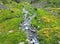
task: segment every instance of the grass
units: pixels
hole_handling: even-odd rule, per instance
[[[23,5],[27,5],[25,6],[28,11],[29,9],[30,14],[29,15],[35,12],[34,8],[32,7],[31,6],[29,3],[22,3],[18,4],[14,2],[11,4],[5,4],[11,9],[4,9],[0,10],[0,44],[19,44],[21,42],[25,42],[25,44],[27,44],[26,38],[27,40],[25,31],[22,30],[20,25],[21,23],[21,21],[22,23],[24,19],[23,18],[23,14],[24,14],[22,10],[23,9]],[[39,26],[38,30],[37,28],[38,32],[37,31],[39,38],[39,42],[42,44],[58,44],[58,41],[60,41],[60,18],[59,18],[56,16],[52,14],[51,13],[46,11],[45,9],[41,8],[37,8],[36,14],[37,13],[36,17],[31,21],[31,25],[32,23],[33,25],[38,27]],[[55,11],[60,10],[55,8],[57,10],[52,9]],[[19,28],[20,26],[20,30]],[[12,7],[12,5],[13,5],[13,6]]]

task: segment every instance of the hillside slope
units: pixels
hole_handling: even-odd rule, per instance
[[[19,4],[15,2],[14,2],[10,4],[4,4],[9,8],[7,9],[3,9],[3,7],[0,11],[0,44],[19,44],[21,42],[25,42],[25,44],[27,44],[26,38],[27,40],[25,31],[22,30],[20,25],[21,23],[21,21],[22,23],[24,19],[23,18],[24,13],[23,13],[22,9],[24,8],[24,5],[26,9],[30,12],[28,16],[34,13],[36,11],[34,9],[29,3],[25,2],[19,3]],[[39,40],[41,44],[57,44],[60,40],[60,18],[58,18],[58,17],[54,15],[42,8],[37,8],[37,11],[36,9],[37,16],[32,20],[31,24],[34,26],[38,27],[38,28],[37,31],[38,29],[38,34]]]

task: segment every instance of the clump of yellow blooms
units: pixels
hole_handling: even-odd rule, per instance
[[[54,27],[49,29],[51,30],[49,31],[54,32],[58,32],[59,31],[59,27]]]
[[[17,8],[12,8],[11,10],[15,13],[19,12],[20,10]]]
[[[41,32],[42,33],[44,37],[48,37],[49,39],[49,28],[43,28],[43,29],[38,32],[38,33]]]
[[[6,23],[1,23],[0,26],[0,28],[5,28],[7,26]]]
[[[43,30],[43,34],[45,37],[49,37],[49,30],[48,32],[49,28],[44,28]]]
[[[44,28],[45,31],[49,30],[49,28]]]
[[[43,34],[45,37],[49,37],[49,33],[45,32],[47,33]]]
[[[48,23],[52,21],[52,20],[46,17],[43,16],[41,17],[45,22],[49,22]]]

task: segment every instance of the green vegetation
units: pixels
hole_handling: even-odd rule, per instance
[[[25,2],[19,3],[19,4],[13,1],[12,2],[11,4],[6,3],[5,5],[10,9],[3,9],[3,7],[0,11],[0,44],[19,44],[21,42],[25,42],[25,44],[27,44],[26,38],[27,40],[25,31],[22,30],[20,25],[21,23],[21,21],[22,23],[24,19],[23,18],[24,13],[23,12],[22,10],[25,5],[25,8],[30,12],[29,15],[34,13],[35,11],[37,14],[37,16],[32,20],[31,24],[33,24],[33,25],[38,27],[38,26],[40,27],[36,30],[38,30],[39,42],[42,44],[58,44],[58,43],[60,40],[60,18],[54,15],[42,8],[37,8],[36,12],[34,9],[34,7],[32,7],[29,3]],[[53,11],[58,13],[60,10],[55,8],[56,9],[52,9]],[[19,29],[19,27],[20,27],[20,28]]]
[[[47,12],[43,9],[38,9],[37,12],[38,14],[36,19],[32,21],[35,22],[32,24],[39,26],[39,30],[38,28],[39,32],[38,30],[39,39],[41,44],[58,44],[58,41],[60,41],[60,34],[59,36],[60,32],[59,34],[60,30],[60,22],[59,24],[60,20],[59,22],[60,19],[60,18],[59,18],[52,14],[48,12]]]
[[[9,4],[13,1],[18,2],[16,3],[25,2],[23,1],[31,3],[30,2],[32,1],[34,3],[32,4],[37,3],[41,3],[45,6],[42,7],[52,7],[57,8],[55,7],[59,8],[60,6],[60,0],[4,0],[0,0],[2,2],[5,4],[8,3]]]

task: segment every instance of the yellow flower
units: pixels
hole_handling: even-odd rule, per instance
[[[49,32],[45,31],[44,30],[43,34],[45,37],[49,37]]]
[[[0,26],[1,28],[5,28],[7,26],[6,23],[1,23]]]
[[[48,30],[44,30],[43,33],[45,34],[49,33]]]
[[[44,19],[44,21],[49,22],[47,23],[51,22],[51,19],[47,18],[43,16],[42,19]]]
[[[46,37],[49,37],[49,33],[48,29],[47,29],[43,31],[43,35]]]
[[[12,8],[11,10],[15,12],[13,13],[16,13],[20,11],[20,10],[16,8]]]
[[[44,28],[45,31],[46,29],[46,31],[50,29],[48,28]]]
[[[49,37],[49,34],[44,34],[45,37]]]

